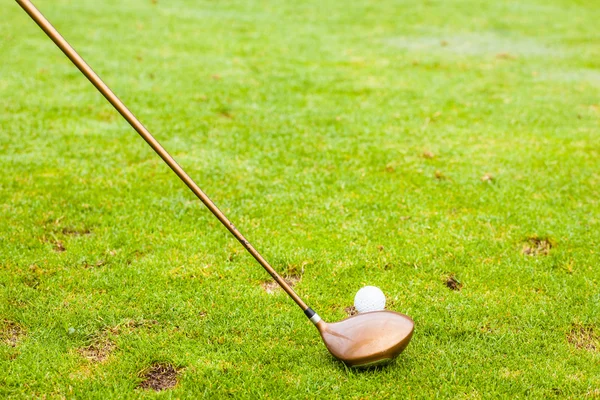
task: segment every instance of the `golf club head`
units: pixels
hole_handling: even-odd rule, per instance
[[[316,325],[329,352],[335,357],[350,367],[366,367],[384,364],[390,362],[404,350],[412,338],[414,327],[414,322],[410,317],[393,311],[375,311],[355,315],[339,322],[329,324],[320,320]]]

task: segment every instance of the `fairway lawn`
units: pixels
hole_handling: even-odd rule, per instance
[[[378,285],[387,296],[387,308],[413,317],[416,332],[406,351],[389,367],[360,371],[345,368],[328,353],[314,327],[260,267],[67,60],[14,1],[0,3],[0,398],[330,398],[600,398],[600,2],[591,0],[457,1],[185,1],[181,0],[83,1],[37,0],[42,11],[275,268],[288,278],[303,299],[328,322],[350,315],[354,294],[364,285]]]

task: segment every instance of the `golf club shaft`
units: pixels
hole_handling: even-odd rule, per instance
[[[151,134],[117,96],[112,91],[41,13],[29,0],[15,0],[48,36],[88,79],[152,148],[190,189],[249,252],[299,306],[304,310],[308,318],[315,322],[315,314],[301,299],[285,281],[247,240],[199,187]]]

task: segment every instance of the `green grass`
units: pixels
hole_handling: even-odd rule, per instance
[[[284,293],[266,294],[261,285],[269,277],[12,1],[0,4],[0,371],[0,397],[103,398],[115,397],[358,398],[583,398],[600,396],[600,68],[599,3],[594,1],[309,1],[305,2],[183,1],[76,2],[41,0],[36,4],[278,271],[304,272],[295,289],[325,320],[343,319],[356,291],[366,283],[381,287],[388,297],[388,308],[411,315],[417,324],[412,343],[391,367],[361,372],[346,369],[329,355],[313,327]],[[179,368],[177,387],[158,393],[138,388],[142,374],[156,362]],[[523,255],[533,236],[552,244],[548,254]],[[96,361],[84,357],[87,345],[105,350],[106,360]],[[444,282],[454,275],[463,289],[451,291]]]

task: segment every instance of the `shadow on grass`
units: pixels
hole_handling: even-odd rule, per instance
[[[397,369],[408,369],[412,368],[412,357],[405,355],[398,356],[397,358],[386,364],[363,367],[351,367],[338,360],[330,354],[329,359],[333,365],[349,374],[356,374],[363,375],[376,374]]]

